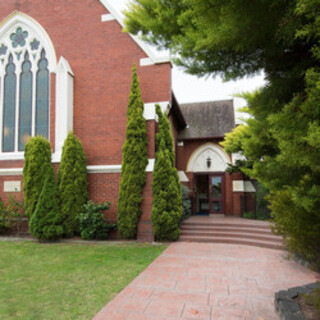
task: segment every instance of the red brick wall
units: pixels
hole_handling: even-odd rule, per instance
[[[22,176],[7,176],[5,177],[0,177],[0,187],[1,193],[0,193],[2,201],[6,204],[10,196],[12,196],[17,199],[15,200],[21,201],[23,200],[23,196],[22,192],[13,192],[11,193],[7,192],[5,193],[3,192],[4,188],[4,182],[7,181],[20,181],[21,183],[21,191],[23,187],[22,180]]]
[[[140,58],[148,57],[128,34],[122,33],[122,28],[117,21],[101,22],[101,15],[108,13],[98,0],[77,1],[73,0],[58,0],[52,1],[34,0],[24,1],[8,0],[0,2],[0,22],[17,9],[30,16],[40,23],[49,35],[55,48],[58,60],[61,56],[67,59],[75,75],[74,82],[74,132],[82,141],[89,165],[117,165],[122,163],[122,146],[125,140],[126,116],[129,95],[131,86],[132,68],[133,64],[137,62],[143,102],[169,101],[171,97],[171,67],[169,63],[139,67]],[[89,174],[89,195],[95,201],[112,201],[112,206],[106,217],[111,219],[115,218],[117,210],[116,204],[119,186],[120,174]],[[51,75],[50,109],[50,141],[54,151],[55,125],[55,74]],[[148,137],[149,141],[148,158],[154,158],[155,154],[154,138],[155,134],[155,121],[148,121]],[[0,168],[22,167],[24,161],[0,161]],[[3,196],[3,182],[12,178],[0,177],[0,195]],[[146,198],[150,198],[150,188],[145,191]]]
[[[106,201],[111,202],[110,210],[106,211],[106,216],[107,220],[113,221],[117,221],[117,205],[118,197],[117,197],[119,189],[120,181],[120,173],[102,173],[104,174],[98,173],[100,174],[88,174],[88,190],[90,199],[96,202],[104,202]]]

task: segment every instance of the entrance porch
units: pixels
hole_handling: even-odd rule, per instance
[[[181,235],[179,241],[192,242],[219,243],[242,244],[246,245],[278,249],[282,249],[283,247],[282,238],[273,234],[271,231],[271,223],[266,221],[260,221],[235,217],[230,217],[222,215],[211,215],[207,216],[193,216],[184,221],[181,227]]]

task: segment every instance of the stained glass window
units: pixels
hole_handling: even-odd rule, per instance
[[[19,122],[19,140],[18,144],[19,146],[18,150],[23,152],[24,147],[32,133],[31,129],[32,127],[32,86],[33,76],[31,70],[31,63],[29,59],[29,55],[26,51],[24,61],[22,65],[22,72],[20,76],[20,99]]]
[[[48,122],[49,100],[49,72],[47,68],[48,64],[44,48],[41,53],[41,59],[38,64],[37,81],[37,87],[36,110],[36,134],[48,138]]]
[[[49,138],[49,86],[50,72],[48,67],[49,63],[47,57],[47,53],[40,38],[37,33],[30,28],[17,25],[8,30],[7,35],[0,39],[0,111],[2,114],[2,125],[0,122],[0,152],[23,152],[26,144],[31,136],[40,135]]]
[[[15,120],[16,98],[16,83],[15,66],[13,62],[13,58],[12,54],[10,54],[8,63],[6,67],[6,74],[4,80],[4,96],[3,119],[3,152],[13,152],[15,143]]]

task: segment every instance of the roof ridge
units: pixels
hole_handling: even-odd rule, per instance
[[[234,102],[234,99],[223,99],[221,100],[214,100],[202,101],[196,102],[198,101],[193,102],[181,103],[178,105],[183,106],[189,105],[202,104],[214,103],[227,102]]]

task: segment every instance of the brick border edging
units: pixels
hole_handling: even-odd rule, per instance
[[[275,294],[275,308],[279,315],[281,320],[306,320],[306,319],[301,310],[299,304],[293,300],[299,295],[311,293],[315,289],[320,288],[320,282],[312,283],[307,285],[291,288],[286,291],[280,291]]]
[[[135,240],[93,240],[71,239],[60,239],[56,241],[47,241],[42,242],[37,239],[33,237],[24,237],[22,236],[18,237],[14,237],[0,236],[0,242],[25,242],[23,241],[30,242],[46,244],[82,244],[86,245],[90,244],[113,245],[121,245],[125,244],[132,245],[140,244],[141,245],[146,244],[154,246],[168,246],[173,242],[151,242],[153,243],[146,242],[142,242]]]

